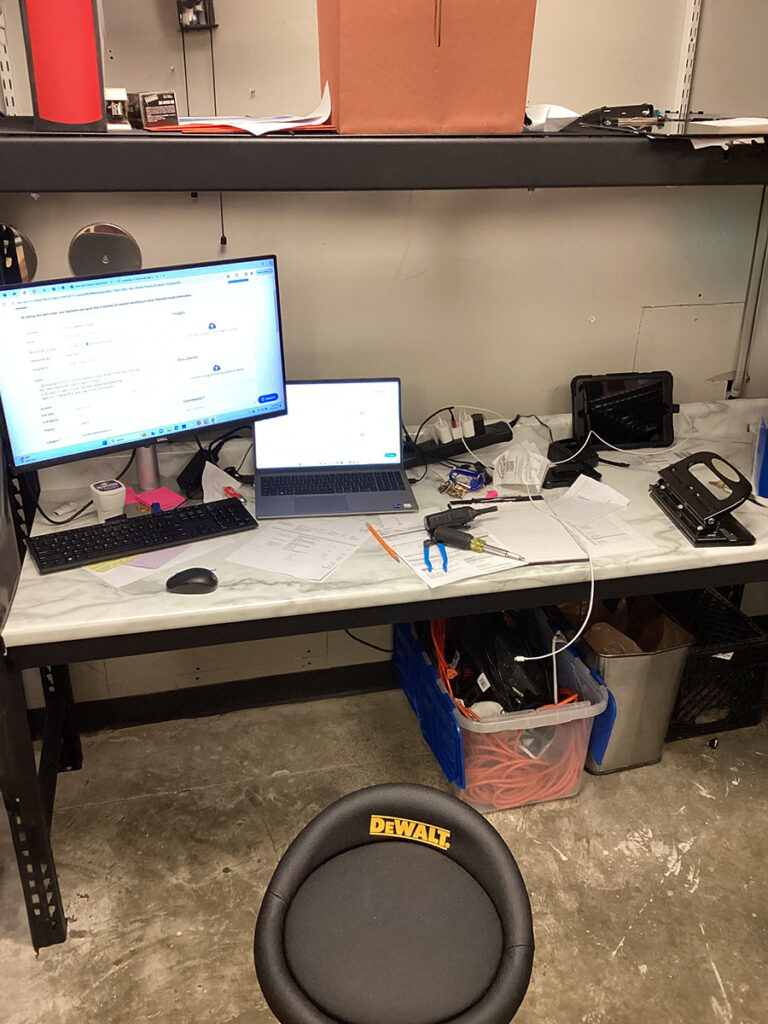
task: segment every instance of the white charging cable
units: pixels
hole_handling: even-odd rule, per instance
[[[594,437],[611,450],[627,455],[641,461],[657,457],[655,453],[641,454],[635,451],[621,448],[608,442],[595,431],[590,429],[580,448],[574,453],[562,460],[550,463],[555,466],[564,464],[574,459],[589,445],[590,439]],[[658,450],[660,454],[671,453],[686,444],[690,439],[692,432],[692,423],[688,417],[687,433],[681,441],[672,446]]]
[[[472,411],[486,413],[496,417],[500,421],[509,424],[509,418],[502,415],[498,411],[476,406],[457,403],[449,407],[463,412]],[[459,414],[458,421],[461,434],[460,439],[464,447],[473,460],[482,461],[480,455],[469,447],[464,431],[464,418]]]
[[[553,703],[558,704],[558,688],[557,665],[557,661],[556,656],[557,652],[558,634],[556,633],[552,639],[552,647],[551,652],[552,660],[553,682]]]
[[[546,512],[541,506],[546,502],[534,501],[529,488],[526,486],[528,497],[532,504],[541,514],[546,515],[560,523],[565,527],[585,554],[588,560],[590,572],[590,592],[587,612],[583,622],[576,634],[567,643],[556,649],[553,641],[553,650],[543,655],[533,656],[516,655],[513,661],[522,662],[552,658],[554,666],[556,654],[568,649],[581,637],[588,625],[591,617],[594,604],[595,592],[595,577],[594,564],[590,552],[585,546],[583,540],[576,536],[578,529],[560,518],[548,506]]]
[[[587,612],[583,622],[581,626],[574,636],[567,643],[553,651],[545,654],[534,656],[530,656],[518,655],[514,657],[514,662],[525,662],[550,658],[554,661],[555,655],[562,652],[572,646],[581,636],[587,627],[592,613],[594,603],[595,591],[595,582],[594,565],[591,556],[586,552],[589,561],[590,573],[590,593]]]

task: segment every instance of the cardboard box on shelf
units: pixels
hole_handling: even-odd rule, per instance
[[[321,80],[330,82],[333,120],[342,134],[507,134],[522,131],[536,0],[321,0],[317,0]]]

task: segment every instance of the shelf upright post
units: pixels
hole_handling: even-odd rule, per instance
[[[674,131],[681,135],[686,130],[690,104],[690,97],[695,61],[701,10],[703,0],[687,0],[684,19],[680,54],[673,105],[673,109],[668,112],[678,117]]]

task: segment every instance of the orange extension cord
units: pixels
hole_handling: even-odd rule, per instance
[[[462,795],[466,800],[481,807],[508,808],[530,803],[554,800],[569,795],[577,789],[585,758],[587,719],[577,719],[556,726],[552,742],[540,758],[533,758],[519,749],[524,730],[511,730],[498,733],[479,733],[463,729],[466,787]],[[440,677],[459,712],[466,718],[480,722],[478,714],[455,700],[450,682],[458,674],[445,659],[445,619],[431,621],[430,629]],[[576,702],[580,699],[576,693],[561,690],[566,695],[562,701],[539,708],[535,713]]]
[[[466,718],[476,721],[480,721],[479,716],[473,711],[457,700],[453,693],[451,682],[457,675],[457,671],[448,664],[445,655],[445,644],[446,624],[444,619],[437,619],[430,622],[430,628],[433,645],[438,667],[438,672],[457,710]]]
[[[508,808],[530,803],[554,800],[569,795],[577,789],[583,768],[585,753],[585,730],[589,719],[577,719],[556,726],[553,742],[542,758],[532,758],[520,752],[521,730],[500,733],[479,734],[463,731],[464,742],[466,786],[462,796],[473,804],[485,807]],[[548,752],[552,760],[545,759]]]

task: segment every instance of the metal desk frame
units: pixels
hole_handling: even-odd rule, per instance
[[[5,651],[0,668],[0,782],[9,818],[34,949],[65,941],[67,928],[51,845],[51,826],[58,772],[77,770],[82,766],[82,749],[67,665],[73,662],[301,634],[483,612],[534,607],[583,598],[584,582],[476,595],[284,617],[142,633],[29,645]],[[768,561],[749,562],[596,581],[596,597],[608,598],[740,584],[768,578]],[[46,703],[46,716],[39,767],[35,761],[21,672],[23,668],[40,667]]]

